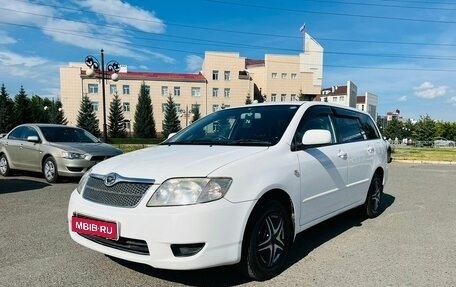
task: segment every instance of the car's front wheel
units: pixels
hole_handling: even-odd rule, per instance
[[[241,271],[250,278],[261,281],[271,278],[278,274],[282,271],[292,239],[291,224],[290,217],[283,205],[280,202],[272,200],[264,203],[256,208],[250,218],[244,238],[241,264],[240,262]]]
[[[45,159],[43,166],[43,174],[47,182],[48,181],[50,183],[54,183],[58,181],[59,179],[58,171],[57,166],[54,159],[51,157],[49,157]]]
[[[3,176],[8,176],[10,174],[11,170],[9,165],[8,160],[5,154],[2,154],[0,157],[0,174]]]

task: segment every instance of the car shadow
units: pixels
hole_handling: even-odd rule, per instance
[[[19,192],[33,190],[38,190],[51,185],[49,183],[33,180],[24,179],[20,178],[0,178],[0,194],[3,194]]]
[[[136,263],[127,261],[109,256],[107,257],[123,266],[149,276],[172,282],[179,283],[188,286],[234,286],[253,281],[243,276],[239,273],[236,265],[232,265],[198,270],[181,271],[157,269],[144,264]],[[298,234],[292,246],[285,266],[285,270],[301,260],[320,246],[341,234],[354,227],[361,226],[365,218],[358,209],[354,209],[323,222]],[[381,207],[381,214],[394,203],[395,197],[388,194],[384,194]]]

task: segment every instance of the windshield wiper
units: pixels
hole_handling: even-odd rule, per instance
[[[252,139],[238,139],[240,140],[235,140],[230,142],[229,144],[232,145],[261,145],[261,146],[265,145],[269,146],[273,144],[269,141]]]

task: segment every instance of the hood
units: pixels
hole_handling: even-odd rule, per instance
[[[108,144],[104,143],[79,143],[68,142],[64,143],[51,143],[50,145],[57,148],[68,151],[76,152],[84,154],[86,153],[95,156],[113,156],[118,155],[122,153],[122,151]]]
[[[172,145],[162,145],[154,147],[148,148],[129,153],[106,160],[98,164],[91,169],[93,173],[104,175],[114,172],[124,177],[154,179],[158,184],[171,177],[205,177],[215,170],[230,163],[250,156],[268,149],[268,147],[240,147],[226,146]]]

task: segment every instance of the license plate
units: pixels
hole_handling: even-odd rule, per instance
[[[113,222],[109,222],[100,220],[86,218],[74,216],[72,216],[72,231],[83,234],[96,236],[105,238],[109,239],[118,240],[119,236],[118,228],[117,223]]]

